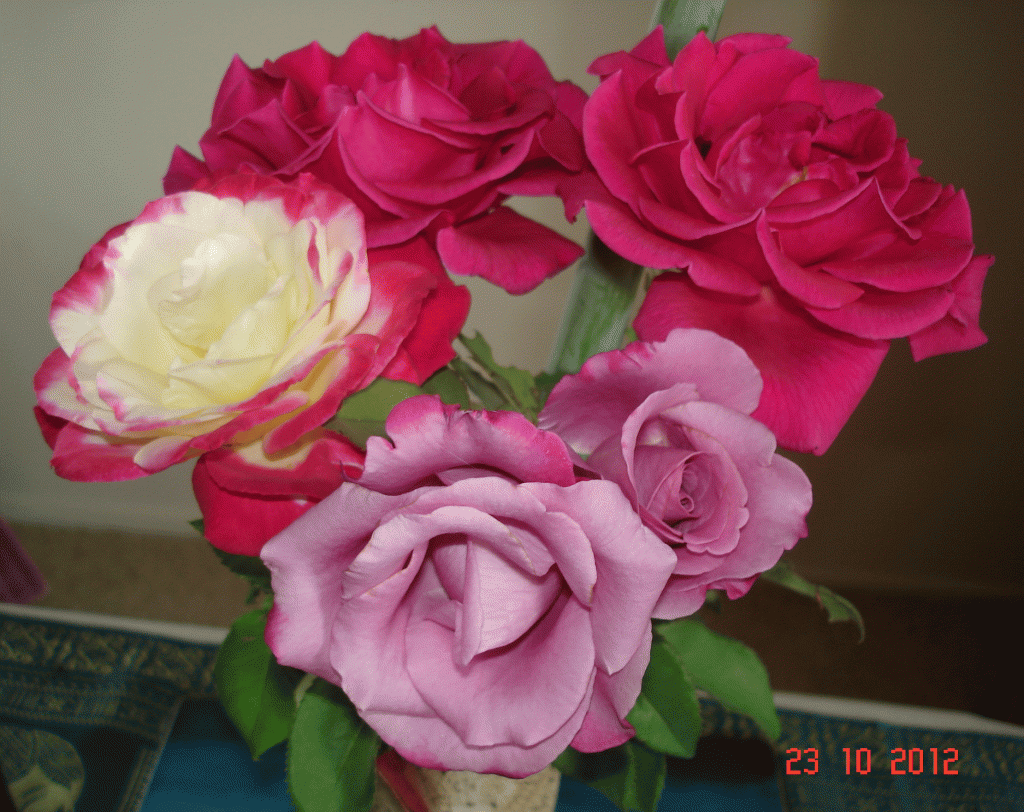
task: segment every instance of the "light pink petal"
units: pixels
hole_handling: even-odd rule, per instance
[[[367,487],[391,493],[398,493],[439,471],[454,467],[475,466],[504,471],[523,481],[544,481],[566,486],[574,483],[573,462],[564,443],[554,434],[540,430],[516,412],[460,412],[455,406],[444,406],[436,396],[417,396],[403,401],[392,409],[385,426],[391,443],[381,438],[369,438],[365,468],[360,481]]]
[[[649,625],[646,634],[630,660],[623,668],[611,675],[598,670],[595,680],[594,693],[582,724],[572,743],[573,748],[581,752],[598,752],[620,745],[634,736],[636,731],[625,719],[635,704],[641,690],[643,676],[649,663],[652,635]]]
[[[263,546],[260,555],[271,572],[275,601],[266,629],[266,640],[280,663],[309,671],[336,683],[339,675],[331,661],[332,641],[338,616],[343,604],[343,595],[337,585],[344,581],[345,574],[384,516],[410,502],[408,497],[393,497],[374,493],[350,484],[344,484],[316,506],[319,510],[306,512]],[[332,519],[336,511],[347,517],[343,525]]]
[[[730,340],[707,330],[682,329],[674,331],[669,327],[656,343],[635,342],[621,351],[602,353],[589,359],[578,374],[564,377],[554,388],[539,418],[539,426],[555,431],[580,454],[588,454],[609,437],[617,434],[628,417],[650,394],[678,386],[692,386],[692,394],[687,397],[677,391],[678,402],[699,397],[726,405],[745,413],[753,412],[761,396],[760,374],[747,353]],[[600,402],[602,409],[596,411],[585,404]]]
[[[414,685],[430,708],[457,733],[468,748],[508,744],[531,748],[554,735],[573,718],[593,676],[594,649],[588,633],[590,624],[588,612],[570,596],[564,595],[555,601],[533,629],[513,646],[477,658],[467,667],[461,667],[453,660],[453,631],[429,619],[410,623],[406,640],[407,668]],[[466,713],[466,697],[488,710],[484,713]]]

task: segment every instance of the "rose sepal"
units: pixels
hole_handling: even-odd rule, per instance
[[[858,629],[860,642],[864,641],[866,634],[866,628],[860,612],[852,602],[825,587],[814,584],[800,576],[787,562],[781,561],[773,567],[762,574],[762,578],[802,595],[813,598],[826,613],[830,623],[849,621],[855,623]]]

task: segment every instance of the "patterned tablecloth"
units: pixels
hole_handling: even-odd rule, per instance
[[[0,769],[15,800],[33,799],[32,809],[64,809],[85,812],[272,812],[292,809],[284,779],[284,751],[279,745],[255,763],[216,701],[212,678],[216,649],[226,630],[150,622],[0,604]],[[1019,812],[1024,809],[1024,729],[968,714],[778,693],[783,736],[772,745],[762,740],[751,722],[710,700],[702,703],[705,732],[694,760],[672,761],[661,809],[740,810],[782,812],[889,812]],[[557,812],[600,812],[616,808],[584,785],[563,779]]]

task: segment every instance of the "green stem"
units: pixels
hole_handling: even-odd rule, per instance
[[[704,31],[710,39],[714,39],[725,5],[725,0],[658,0],[652,20],[652,28],[660,23],[664,28],[666,46],[669,58],[673,59],[683,47],[700,31]]]
[[[623,258],[613,252],[591,232],[587,254],[580,260],[548,368],[551,373],[574,373],[594,354],[619,348],[639,305],[647,278],[642,267]]]
[[[643,268],[618,256],[591,234],[587,253],[580,262],[548,367],[550,373],[574,373],[594,354],[619,348],[640,304],[650,278]],[[725,0],[658,0],[651,25],[663,25],[669,58],[674,58],[681,48],[701,30],[714,38],[725,4]]]

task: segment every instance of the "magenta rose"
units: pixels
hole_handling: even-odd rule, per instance
[[[418,383],[453,357],[452,343],[468,310],[468,293],[452,284],[423,239],[397,249],[366,250],[362,215],[350,200],[306,174],[288,183],[250,173],[201,182],[196,188],[149,203],[137,219],[112,229],[85,257],[78,272],[54,296],[49,320],[60,347],[48,356],[35,376],[38,421],[53,454],[52,462],[58,474],[73,480],[106,481],[137,478],[220,447],[250,447],[249,460],[258,456],[271,468],[296,454],[308,435],[334,416],[343,399],[383,375]]]
[[[868,86],[820,79],[815,58],[787,49],[787,38],[761,34],[735,35],[713,43],[700,33],[669,63],[659,28],[630,52],[602,56],[590,68],[603,79],[585,108],[584,133],[587,153],[612,197],[587,200],[587,213],[596,234],[620,255],[650,268],[679,270],[656,277],[633,326],[642,340],[662,340],[677,326],[708,328],[735,341],[749,353],[764,375],[764,394],[754,415],[774,430],[783,446],[821,454],[827,449],[868,388],[893,338],[908,337],[915,358],[978,346],[986,340],[978,326],[981,286],[992,257],[975,256],[969,210],[964,194],[920,175],[890,116],[874,107],[882,94]]]
[[[522,42],[450,43],[433,27],[400,41],[364,33],[340,56],[331,55],[316,42],[251,70],[236,56],[223,80],[214,107],[211,126],[200,141],[204,162],[177,148],[164,181],[167,193],[185,190],[209,172],[244,167],[285,178],[308,171],[351,197],[365,214],[369,247],[401,244],[421,233],[428,238],[451,273],[480,275],[513,293],[524,293],[580,256],[580,247],[502,204],[511,195],[557,195],[563,200],[568,219],[574,219],[582,204],[582,185],[592,178],[584,156],[580,126],[586,94],[572,83],[555,81],[538,53]]]
[[[386,427],[391,440],[369,438],[363,474],[355,483],[345,483],[266,544],[260,554],[272,572],[275,602],[267,623],[266,640],[280,663],[306,670],[342,687],[362,717],[403,757],[419,766],[525,776],[543,769],[570,744],[581,751],[599,751],[627,741],[635,733],[625,718],[637,699],[650,654],[652,612],[676,558],[639,519],[617,485],[602,480],[577,480],[571,453],[556,435],[538,429],[517,412],[462,412],[426,395],[403,401],[391,411]]]
[[[587,457],[587,467],[620,486],[646,523],[673,551],[677,561],[654,616],[671,619],[694,613],[702,604],[708,589],[724,589],[732,599],[744,595],[758,575],[776,564],[782,553],[807,534],[805,519],[811,505],[811,482],[797,465],[775,453],[776,441],[770,430],[750,416],[761,397],[761,379],[756,367],[739,346],[715,334],[699,329],[676,329],[662,343],[633,343],[623,350],[603,353],[589,359],[578,374],[565,377],[554,388],[540,416],[540,425],[559,434],[576,452]]]

